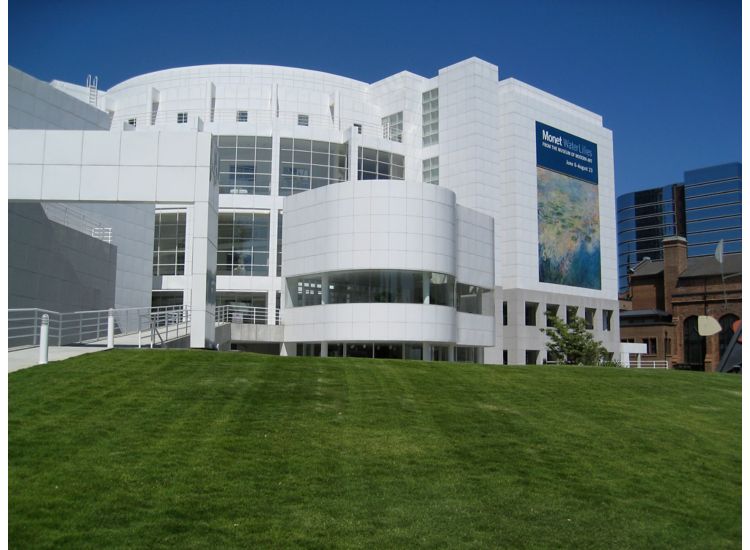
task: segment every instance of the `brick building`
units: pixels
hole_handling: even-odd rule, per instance
[[[647,343],[648,349],[646,360],[668,360],[670,366],[683,365],[695,370],[716,370],[723,352],[733,335],[732,324],[741,318],[741,253],[723,255],[723,266],[714,256],[688,257],[686,239],[679,237],[664,238],[664,259],[656,261],[645,259],[637,265],[630,275],[631,309],[622,308],[620,312],[621,338],[623,342]],[[720,333],[709,336],[700,336],[698,332],[698,316],[711,316],[719,322],[722,328]]]

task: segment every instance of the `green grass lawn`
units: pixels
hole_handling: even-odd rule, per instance
[[[9,374],[9,539],[11,548],[92,548],[355,547],[368,548],[419,547],[719,548],[740,546],[741,446],[741,378],[733,375],[575,367],[508,367],[396,361],[267,357],[252,354],[181,351],[116,350],[88,355]]]

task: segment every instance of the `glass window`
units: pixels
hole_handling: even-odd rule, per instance
[[[258,136],[219,136],[217,149],[219,169],[219,193],[226,194],[269,195],[271,186],[271,138]]]
[[[686,208],[689,209],[730,204],[741,204],[741,192],[731,192],[729,193],[725,193],[710,195],[706,195],[688,199],[686,201]]]
[[[557,317],[559,309],[559,305],[555,304],[547,304],[546,309],[546,327],[552,327],[553,325],[552,318]]]
[[[279,195],[285,196],[348,180],[348,143],[341,144],[300,139],[282,138],[280,142],[280,184]]]
[[[186,112],[182,112],[177,114],[177,123],[180,124],[184,124],[188,122],[188,113]]]
[[[525,302],[525,326],[536,326],[537,324],[536,317],[539,303],[529,302]]]
[[[439,185],[439,157],[434,157],[432,158],[423,160],[423,169],[422,173],[423,177],[423,183],[430,184]]]
[[[298,114],[298,125],[301,126],[309,126],[309,116],[305,114]]]
[[[381,179],[400,180],[404,180],[404,155],[362,147],[358,148],[358,180],[377,180]]]
[[[716,181],[698,185],[693,184],[685,186],[685,194],[686,200],[703,195],[709,195],[717,193],[734,192],[741,192],[741,181],[737,179],[733,180]]]
[[[594,326],[594,321],[596,309],[592,308],[585,308],[584,313],[585,325],[586,329],[593,330]]]
[[[455,346],[455,361],[460,362],[478,363],[481,362],[481,349],[477,347],[473,347]]]
[[[719,240],[723,238],[725,242],[730,241],[740,241],[742,237],[742,233],[741,229],[731,229],[733,230],[711,231],[691,234],[688,242],[691,245],[698,245],[710,243],[717,244]]]
[[[717,243],[713,242],[711,243],[694,246],[688,245],[688,256],[714,255]],[[724,241],[724,252],[725,254],[741,252],[741,241]]]
[[[322,278],[319,276],[308,277],[294,278],[290,287],[293,307],[299,307],[322,304]]]
[[[373,358],[373,345],[370,343],[347,343],[346,346],[346,356],[350,357]]]
[[[503,326],[507,326],[508,324],[508,302],[504,300],[502,307],[502,320]]]
[[[704,231],[730,229],[741,229],[741,217],[727,217],[725,218],[714,218],[706,220],[694,221],[687,221],[687,230],[688,234]]]
[[[456,307],[457,311],[467,313],[488,315],[492,314],[492,302],[493,304],[492,294],[490,290],[481,287],[460,283],[456,283]]]
[[[420,304],[425,303],[424,291],[429,291],[429,304],[449,306],[453,307],[455,302],[455,277],[446,274],[388,270],[331,272],[327,277],[327,289],[321,289],[321,299],[325,296],[327,304],[358,303],[403,303]],[[322,274],[303,278],[288,278],[290,295],[298,294],[298,285],[313,278],[322,282]],[[491,292],[481,288],[480,301],[491,301]],[[296,306],[301,304],[297,301],[292,304]],[[482,305],[481,308],[489,308],[489,305]]]
[[[439,133],[439,97],[438,88],[423,93],[422,98],[422,124],[423,146],[433,145],[438,143]]]
[[[602,327],[603,331],[611,331],[611,320],[613,312],[612,310],[603,310],[602,321]]]
[[[735,203],[716,207],[711,207],[696,209],[687,208],[687,216],[689,220],[693,221],[716,217],[735,216],[741,216],[741,203],[733,204]]]
[[[571,324],[576,317],[577,316],[578,308],[577,306],[566,306],[566,320],[567,324]]]
[[[186,227],[186,212],[177,213],[155,213],[153,260],[153,276],[174,275],[184,275]]]
[[[219,220],[217,254],[217,274],[222,275],[249,276],[267,276],[269,260],[269,236],[270,216],[269,212],[233,212],[219,214]]]
[[[649,355],[656,355],[657,353],[656,342],[656,338],[650,337],[652,338],[643,338],[641,343],[645,343],[647,345],[647,349],[646,354]]]
[[[277,232],[277,271],[276,275],[280,277],[282,272],[282,236],[283,218],[283,214],[280,210],[278,213]]]
[[[686,318],[683,324],[684,338],[684,362],[689,365],[696,367],[702,368],[704,364],[704,360],[706,352],[706,338],[698,333],[698,317],[693,316]]]
[[[432,345],[431,350],[432,361],[450,361],[449,354],[449,348],[446,346],[442,346]]]
[[[183,291],[155,291],[152,292],[151,307],[165,307],[183,305],[184,295]]]
[[[373,346],[373,357],[383,359],[403,359],[403,345],[399,343],[376,342]]]
[[[455,280],[452,276],[440,273],[433,273],[430,274],[430,298],[429,303],[435,305],[454,306],[454,301]]]
[[[403,112],[398,112],[382,118],[381,123],[382,124],[383,138],[393,141],[400,142],[402,141],[403,127]]]
[[[533,365],[537,364],[537,360],[539,355],[539,350],[526,350],[525,355],[525,364],[529,365]]]
[[[306,356],[321,357],[321,343],[297,343],[297,356]]]
[[[239,122],[243,122],[243,123],[248,121],[248,111],[237,111],[236,116],[236,121]]]
[[[137,126],[137,119],[135,118],[130,118],[132,119],[128,119],[128,125],[134,128]]]

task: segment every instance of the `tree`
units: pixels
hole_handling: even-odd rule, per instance
[[[576,317],[567,324],[553,314],[548,313],[547,317],[552,327],[539,329],[551,339],[547,343],[548,355],[564,359],[566,364],[582,364],[595,365],[607,359],[608,353],[600,341],[595,340],[592,334],[586,329],[585,322],[582,318]]]

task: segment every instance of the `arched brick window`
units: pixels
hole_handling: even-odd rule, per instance
[[[697,316],[692,316],[685,319],[683,326],[684,342],[684,362],[690,365],[697,366],[703,366],[706,350],[706,339],[698,333],[698,320]]]

